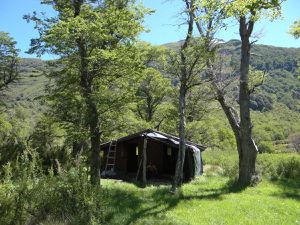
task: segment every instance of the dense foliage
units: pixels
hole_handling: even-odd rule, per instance
[[[297,40],[300,36],[300,19],[298,18],[299,19],[295,21],[290,28],[289,33],[292,34]]]
[[[33,149],[26,149],[25,153],[20,156],[15,162],[9,163],[4,167],[0,187],[0,224],[38,224],[41,222],[49,221],[50,224],[56,221],[62,221],[67,224],[103,224],[103,215],[105,204],[103,201],[103,191],[89,182],[87,170],[84,166],[83,160],[78,160],[75,166],[68,170],[60,170],[55,176],[53,170],[49,170],[47,174],[43,172],[40,159]]]
[[[6,87],[11,83],[16,80],[18,73],[18,54],[19,50],[15,48],[16,43],[13,39],[13,38],[9,36],[9,34],[2,31],[0,31],[0,90],[1,90]]]

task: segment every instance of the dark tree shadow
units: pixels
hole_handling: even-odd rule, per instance
[[[118,188],[108,188],[104,190],[104,203],[106,206],[106,212],[104,216],[104,220],[106,224],[113,224],[113,221],[118,220],[115,218],[122,216],[126,211],[130,212],[131,211],[135,211],[139,210],[143,202],[141,198],[139,198],[136,194],[126,190]]]

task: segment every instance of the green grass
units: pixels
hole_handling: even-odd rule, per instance
[[[300,224],[300,182],[288,180],[280,180],[272,182],[265,180],[255,187],[250,187],[244,190],[233,184],[227,178],[220,176],[206,176],[201,177],[190,183],[184,185],[180,193],[176,195],[169,194],[170,186],[166,185],[156,186],[148,186],[143,189],[129,183],[113,181],[114,180],[104,180],[103,185],[107,192],[108,196],[106,200],[107,208],[106,220],[108,224],[141,224],[145,225],[152,224]]]

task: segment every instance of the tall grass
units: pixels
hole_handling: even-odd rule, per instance
[[[10,225],[15,224],[71,225],[76,224],[123,224],[127,225],[134,224],[147,225],[222,224],[297,224],[300,220],[299,193],[299,168],[300,156],[296,154],[264,154],[258,155],[258,166],[263,175],[272,179],[264,179],[258,186],[242,189],[230,179],[237,174],[237,155],[233,152],[206,151],[203,155],[206,168],[205,175],[198,178],[190,183],[184,184],[180,192],[175,195],[169,193],[170,185],[149,185],[145,188],[141,188],[137,185],[115,180],[103,180],[102,188],[90,184],[84,160],[79,162],[69,170],[60,170],[56,175],[51,169],[47,175],[42,171],[38,157],[28,149],[14,164],[6,164],[0,185],[0,224]]]
[[[4,174],[0,184],[0,224],[5,224],[9,225],[18,224],[38,224],[44,221],[50,220],[51,221],[55,220],[62,221],[67,224],[101,224],[103,221],[104,204],[103,199],[103,191],[97,186],[91,185],[88,178],[88,172],[84,166],[84,163],[77,163],[78,167],[74,167],[67,171],[60,171],[56,176],[51,169],[48,174],[43,174],[39,162],[38,157],[27,150],[23,156],[13,165],[7,164],[4,169]]]
[[[271,154],[266,153],[262,154],[258,154],[257,159],[257,171],[264,177],[272,179],[278,179],[282,178],[293,179],[300,179],[300,154],[294,153],[285,153]],[[220,174],[232,178],[236,178],[238,174],[238,157],[237,152],[231,151],[207,150],[203,154],[204,165],[209,165],[218,166],[222,169]]]

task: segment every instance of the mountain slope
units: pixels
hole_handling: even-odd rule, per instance
[[[260,45],[255,45],[252,50],[251,66],[255,69],[267,71],[267,76],[263,85],[257,89],[251,99],[251,103],[254,128],[254,135],[260,147],[272,151],[276,150],[285,151],[290,148],[289,137],[294,134],[300,133],[300,80],[297,71],[297,63],[299,61],[300,48],[281,48],[272,46]],[[46,61],[36,59],[22,59],[20,65],[20,79],[13,84],[1,94],[1,98],[8,106],[6,110],[12,119],[16,113],[20,109],[25,120],[29,120],[32,127],[45,108],[37,98],[44,94],[44,90],[49,81],[43,73],[48,71]],[[232,135],[226,119],[223,113],[216,104],[216,110],[209,113],[202,120],[190,125],[189,135],[193,141],[210,145],[217,145],[224,149],[233,149],[234,139]],[[240,42],[235,39],[226,43],[221,43],[221,50],[228,58],[232,67],[238,67],[239,63]],[[238,90],[236,87],[229,90],[229,96],[238,96]],[[173,49],[178,49],[180,42],[165,44]]]
[[[252,101],[251,108],[256,111],[267,111],[272,109],[274,103],[277,102],[285,104],[289,109],[300,112],[300,77],[297,71],[298,66],[297,65],[300,60],[300,48],[287,48],[264,45],[254,45],[251,51],[251,57],[250,64],[253,69],[258,70],[265,71],[266,77],[263,84],[252,97]],[[232,40],[227,42],[217,41],[220,46],[219,52],[223,55],[227,55],[231,67],[238,71],[238,68],[240,60],[240,50],[241,42],[238,40]],[[180,42],[168,43],[162,46],[176,50],[181,46],[182,42],[183,41],[178,41]],[[234,95],[238,95],[237,89],[233,94]]]

